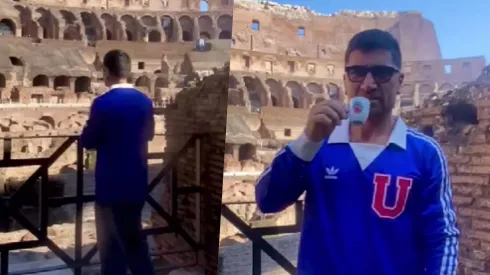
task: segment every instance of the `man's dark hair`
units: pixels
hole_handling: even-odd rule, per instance
[[[388,32],[382,30],[376,29],[370,29],[358,33],[352,37],[348,44],[347,49],[345,53],[345,64],[347,64],[351,53],[354,51],[358,50],[365,53],[371,52],[377,50],[385,50],[391,53],[394,65],[400,70],[402,63],[402,57],[400,47],[398,41]]]
[[[103,64],[106,69],[109,76],[120,78],[129,78],[131,73],[131,61],[129,55],[123,51],[119,50],[112,50],[108,52],[104,57]]]

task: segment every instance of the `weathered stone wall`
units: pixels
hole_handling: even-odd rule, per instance
[[[202,243],[204,249],[197,259],[201,265],[205,267],[207,274],[216,274],[217,266],[218,243],[220,216],[225,140],[227,100],[229,77],[229,66],[221,70],[197,83],[196,87],[184,90],[177,97],[177,109],[168,112],[165,116],[165,124],[167,145],[165,151],[174,152],[183,145],[192,134],[197,133],[210,134],[198,145],[194,144],[184,156],[179,158],[177,166],[178,187],[185,187],[200,186],[205,191],[200,195],[180,196],[179,201],[178,215],[182,220],[182,225],[198,242]],[[155,238],[162,252],[188,248],[185,241],[172,234],[168,234]],[[196,259],[193,253],[172,255],[164,258],[176,264],[192,264]],[[163,203],[166,210],[171,212],[171,196],[173,191],[167,183],[163,192]],[[162,225],[162,221],[155,216],[153,222]],[[199,164],[196,166],[197,156],[199,156]],[[202,175],[199,180],[197,174]]]
[[[455,132],[443,122],[441,115],[442,107],[444,100],[434,102],[427,107],[403,115],[408,123],[416,127],[430,126],[434,128],[435,137],[440,143],[446,155],[451,176],[453,199],[457,214],[457,221],[461,230],[460,257],[460,263],[457,274],[464,275],[481,275],[490,273],[490,145],[490,101],[487,94],[486,96],[473,91],[473,93],[468,92],[464,97],[469,97],[469,102],[473,103],[478,109],[478,116],[479,124],[475,126],[467,126],[462,128],[460,132]],[[484,88],[479,87],[482,91]]]
[[[440,49],[432,22],[424,18],[422,14],[415,12],[341,12],[329,15],[322,15],[298,6],[284,5],[254,1],[241,0],[235,2],[233,32],[237,48],[266,52],[297,56],[304,56],[318,58],[342,59],[348,40],[357,32],[370,28],[379,28],[389,30],[399,41],[406,61],[415,61],[441,59]],[[250,28],[253,21],[258,25],[258,30],[254,31]]]

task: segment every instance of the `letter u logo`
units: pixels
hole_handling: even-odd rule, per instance
[[[386,200],[388,187],[391,182],[391,176],[384,174],[374,174],[374,191],[373,195],[372,208],[380,218],[394,219],[401,215],[405,209],[408,198],[409,192],[413,184],[413,180],[409,178],[401,177],[396,177],[396,188],[397,186],[396,198],[394,206],[386,206]]]

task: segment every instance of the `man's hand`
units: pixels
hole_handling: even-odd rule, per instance
[[[317,142],[321,141],[329,137],[329,136],[337,125],[340,125],[341,121],[347,118],[347,109],[340,101],[334,100],[325,100],[314,105],[310,110],[306,127],[304,131],[306,136],[310,141]]]

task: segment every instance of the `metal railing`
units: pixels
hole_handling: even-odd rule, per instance
[[[239,202],[235,202],[223,203],[221,209],[221,215],[249,239],[252,243],[252,275],[258,275],[262,274],[262,251],[266,254],[288,273],[292,275],[296,273],[296,268],[287,258],[271,245],[268,241],[264,239],[264,236],[271,236],[283,234],[296,233],[300,232],[303,218],[303,201],[298,201],[294,204],[296,217],[295,224],[282,226],[253,227],[248,224],[229,208],[229,206],[234,205],[256,204],[256,201],[243,201]]]
[[[23,273],[30,273],[63,269],[72,269],[75,275],[82,275],[82,268],[93,265],[91,261],[97,252],[97,245],[93,246],[86,254],[82,254],[82,216],[83,204],[94,201],[95,195],[84,195],[84,150],[78,141],[79,136],[75,135],[58,136],[50,135],[39,135],[26,137],[22,135],[12,136],[8,135],[0,138],[4,140],[4,151],[3,158],[0,162],[0,168],[18,167],[35,165],[39,166],[30,177],[11,194],[4,194],[0,199],[0,220],[5,221],[11,218],[37,238],[38,240],[13,242],[0,244],[0,275],[9,274],[9,252],[13,250],[46,247],[66,264],[61,267],[54,267],[50,269],[23,271]],[[146,235],[152,235],[174,233],[183,238],[191,248],[191,250],[164,253],[169,254],[196,252],[196,266],[197,264],[197,255],[203,246],[197,241],[182,227],[181,222],[177,213],[179,197],[202,192],[201,188],[178,187],[176,168],[179,158],[185,154],[189,148],[201,141],[204,135],[195,135],[190,137],[183,147],[176,153],[171,155],[168,161],[164,160],[163,167],[149,184],[147,202],[159,216],[167,222],[167,226],[154,228],[148,228],[144,230]],[[76,143],[76,196],[48,197],[47,186],[49,177],[48,172],[49,167],[71,146]],[[71,257],[48,237],[48,208],[70,204],[76,204],[74,257]],[[13,159],[11,153],[13,139],[25,139],[28,138],[67,138],[49,157]],[[21,211],[24,202],[23,197],[32,196],[28,191],[39,182],[39,227],[32,223]],[[164,183],[172,185],[171,203],[172,207],[169,214],[149,193],[170,174],[172,178]],[[148,159],[164,159],[168,155],[164,153],[150,153]]]

